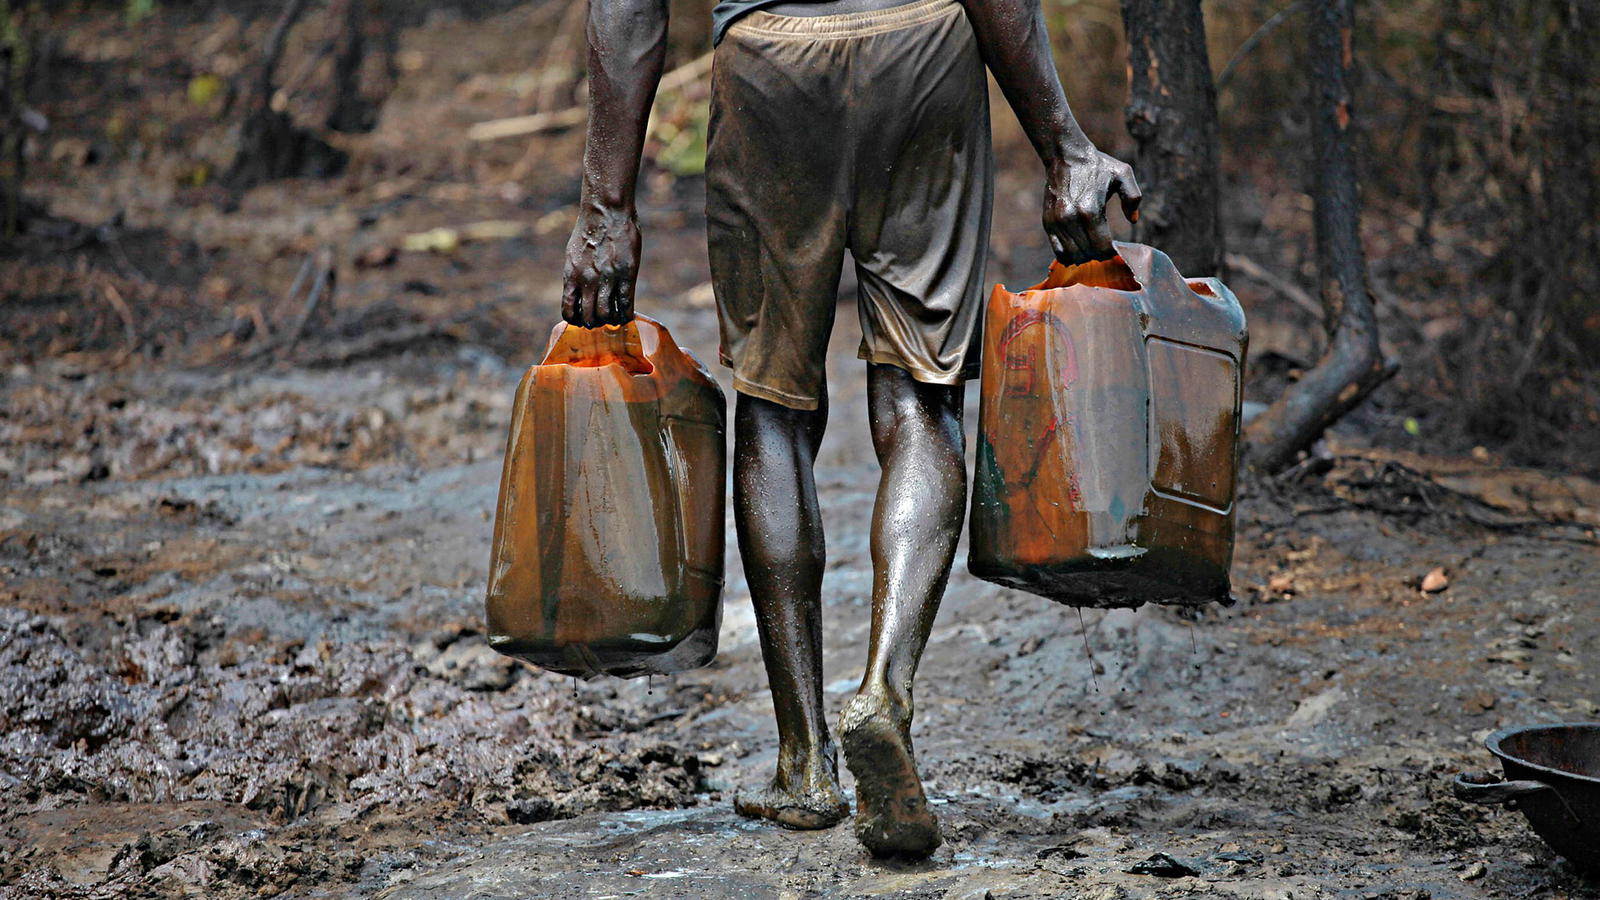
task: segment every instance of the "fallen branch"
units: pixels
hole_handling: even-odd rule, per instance
[[[459,341],[460,322],[454,318],[446,321],[403,326],[370,333],[354,339],[335,342],[320,348],[316,352],[296,359],[295,364],[308,368],[326,368],[337,367],[436,340]]]
[[[1262,23],[1237,49],[1222,69],[1216,80],[1216,90],[1220,93],[1232,79],[1240,63],[1274,30],[1292,14],[1304,6],[1304,0],[1295,0]]]
[[[658,88],[658,92],[668,92],[681,89],[702,77],[708,75],[711,70],[714,54],[708,53],[663,75]]]
[[[315,352],[303,354],[294,360],[295,364],[308,368],[340,367],[358,361],[392,353],[435,341],[465,343],[472,338],[471,324],[499,308],[520,303],[519,299],[509,296],[478,303],[473,307],[440,320],[384,327],[375,326],[370,317],[360,313],[340,327],[341,333],[360,332],[359,336],[348,340],[332,341],[318,347]]]
[[[1236,253],[1227,253],[1225,259],[1228,270],[1237,272],[1262,283],[1306,311],[1319,318],[1323,315],[1323,308],[1310,294],[1288,279],[1278,275],[1249,257]]]
[[[534,134],[574,127],[583,123],[587,117],[587,107],[575,106],[566,109],[542,112],[528,115],[491,120],[474,124],[468,130],[468,137],[473,140],[484,141]],[[658,94],[681,89],[709,73],[713,55],[708,53],[664,75],[658,87]]]
[[[478,141],[485,141],[565,129],[582,124],[586,119],[588,110],[584,107],[572,107],[567,109],[477,123],[468,129],[468,138]]]

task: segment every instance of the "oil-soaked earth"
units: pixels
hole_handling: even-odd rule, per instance
[[[1481,739],[1503,725],[1600,719],[1600,484],[1573,475],[1496,467],[1493,447],[1467,459],[1385,450],[1384,392],[1287,478],[1244,482],[1233,605],[1186,617],[1161,609],[1083,613],[972,579],[959,559],[918,680],[915,743],[947,843],[925,864],[872,862],[847,827],[801,834],[735,818],[731,793],[769,776],[777,744],[747,588],[730,538],[721,651],[711,667],[666,679],[575,683],[497,657],[480,631],[490,522],[512,389],[554,318],[562,234],[571,225],[577,134],[521,146],[459,147],[466,123],[520,111],[508,87],[540,5],[478,21],[441,17],[404,35],[403,80],[343,181],[268,184],[225,206],[182,183],[214,134],[193,121],[136,154],[104,138],[98,110],[77,101],[106,83],[147,127],[180,113],[193,54],[242,51],[245,32],[198,21],[139,51],[176,60],[138,70],[117,16],[71,23],[62,76],[42,102],[54,129],[28,189],[57,215],[0,253],[0,897],[337,896],[433,897],[1406,898],[1600,896],[1509,812],[1464,805],[1450,797],[1451,776],[1493,766]],[[817,471],[828,534],[826,699],[835,716],[862,675],[871,586],[866,536],[876,479],[853,314],[842,305],[829,364],[833,417]],[[714,358],[715,336],[695,182],[656,174],[641,199],[646,244],[640,303],[704,360]],[[1005,156],[991,272],[1014,286],[1038,275],[1045,258],[1031,161]],[[1267,260],[1289,258],[1298,196],[1236,186],[1229,212],[1239,248]],[[1242,281],[1257,360],[1314,359],[1309,317]],[[296,328],[300,300],[286,293],[309,251],[337,248],[340,287],[327,315]],[[430,228],[512,220],[531,227],[453,246],[392,251]],[[1259,366],[1249,390],[1264,400],[1280,366]],[[1398,342],[1411,332],[1384,306],[1385,326]]]
[[[1491,728],[1595,717],[1599,557],[1592,531],[1498,512],[1374,451],[1344,454],[1318,477],[1249,485],[1235,575],[1239,603],[1188,619],[1160,609],[1083,614],[972,579],[957,567],[919,678],[916,743],[948,843],[926,865],[872,863],[847,828],[798,834],[736,819],[730,794],[769,773],[776,744],[748,594],[732,551],[719,658],[707,669],[652,681],[575,683],[500,659],[483,642],[480,607],[501,427],[517,371],[483,350],[455,349],[324,371],[290,368],[237,377],[74,374],[53,363],[14,369],[5,380],[9,399],[70,393],[72,428],[121,438],[89,441],[81,453],[110,476],[59,471],[69,453],[27,454],[25,418],[8,426],[14,472],[0,509],[0,686],[1,872],[7,896],[336,895],[524,897],[1085,896],[1391,897],[1582,896],[1585,887],[1513,814],[1465,806],[1448,796],[1448,777],[1492,762],[1478,743]],[[840,349],[831,363],[834,422],[817,470],[829,533],[827,698],[835,715],[862,673],[870,583],[866,532],[877,471],[865,435],[862,367]],[[183,434],[220,455],[212,473],[123,479],[131,454]],[[323,464],[250,465],[286,435],[330,455]],[[682,342],[705,351],[713,335],[708,311],[673,309]],[[1175,861],[1152,875],[1128,872],[1159,852]],[[841,316],[835,348],[854,348],[852,316]],[[1419,581],[1442,566],[1449,587],[1425,594]],[[370,466],[347,458],[356,446],[373,447]]]

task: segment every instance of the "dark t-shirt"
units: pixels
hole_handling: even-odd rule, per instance
[[[713,23],[713,45],[720,43],[727,30],[735,21],[749,12],[787,2],[795,2],[795,0],[720,0],[712,11]],[[821,2],[821,0],[812,0],[812,2]]]

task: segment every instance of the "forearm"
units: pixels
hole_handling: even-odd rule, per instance
[[[1074,118],[1054,64],[1040,0],[961,0],[976,34],[983,59],[994,76],[1027,135],[1047,168],[1081,161],[1093,154],[1095,149]]]
[[[636,184],[650,108],[661,76],[665,58],[668,15],[668,0],[591,0],[587,21],[589,96],[589,111],[583,167],[583,205],[633,215]]]

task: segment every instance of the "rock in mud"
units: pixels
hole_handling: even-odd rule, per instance
[[[1175,878],[1199,875],[1201,870],[1197,865],[1174,857],[1164,852],[1158,852],[1124,870],[1127,874],[1148,875],[1166,878]]]

